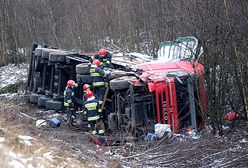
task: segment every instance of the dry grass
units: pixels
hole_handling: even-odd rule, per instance
[[[29,166],[38,167],[55,168],[59,167],[74,168],[82,168],[87,166],[82,164],[77,160],[73,158],[69,157],[66,154],[61,156],[56,155],[56,150],[52,149],[45,144],[39,143],[39,139],[35,139],[30,140],[31,145],[29,145],[22,140],[18,135],[25,135],[25,133],[20,131],[22,126],[25,124],[19,121],[17,115],[21,112],[27,110],[27,107],[16,106],[15,104],[3,102],[0,101],[0,138],[4,138],[4,142],[0,142],[0,167],[8,168],[16,166],[21,168],[22,167],[31,167]]]

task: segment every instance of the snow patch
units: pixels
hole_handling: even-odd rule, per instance
[[[19,161],[17,160],[13,160],[8,164],[14,167],[15,168],[25,168],[25,165]]]
[[[239,141],[241,143],[247,143],[248,141],[244,138]]]
[[[17,66],[13,64],[9,64],[9,65],[1,67],[0,68],[0,79],[1,83],[0,84],[0,89],[1,89],[11,84],[14,84],[18,82],[23,81],[23,82],[27,80],[28,64],[21,64],[18,66]]]
[[[0,143],[2,143],[6,140],[5,139],[4,137],[0,137]]]
[[[53,160],[53,155],[52,157],[51,152],[46,152],[48,153],[44,153],[43,156],[47,159],[51,161]]]
[[[19,135],[18,137],[22,143],[25,143],[26,145],[31,146],[32,144],[30,141],[34,139],[33,137],[23,135]]]

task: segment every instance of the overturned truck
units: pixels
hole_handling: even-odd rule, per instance
[[[131,134],[140,135],[152,130],[155,123],[162,123],[171,125],[172,132],[178,133],[183,127],[190,127],[195,130],[201,129],[204,125],[204,119],[206,108],[206,92],[204,78],[204,66],[198,60],[202,53],[202,49],[195,37],[182,37],[172,41],[166,42],[160,44],[157,58],[150,58],[133,53],[117,54],[113,53],[112,63],[114,69],[104,69],[109,75],[106,87],[104,115],[104,121],[109,130]],[[95,53],[79,53],[44,47],[45,46],[34,45],[30,62],[27,86],[27,93],[32,103],[36,103],[40,106],[45,108],[59,111],[63,110],[63,93],[66,83],[69,79],[76,80],[79,85],[76,91],[76,107],[78,111],[82,110],[82,101],[83,91],[82,86],[86,83],[92,83],[92,79],[89,74],[90,59]]]

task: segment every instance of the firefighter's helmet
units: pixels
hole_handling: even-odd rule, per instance
[[[74,87],[76,83],[75,82],[74,80],[69,80],[67,83],[67,87]]]
[[[86,97],[89,98],[91,98],[93,96],[93,92],[90,90],[89,89],[86,93]]]
[[[83,91],[88,91],[86,90],[91,87],[90,86],[89,84],[84,84],[83,89]]]
[[[103,49],[100,49],[98,54],[99,54],[100,57],[102,57],[106,56],[107,52],[107,50],[102,48]]]
[[[99,67],[100,65],[100,61],[97,59],[96,58],[93,62],[93,64]]]

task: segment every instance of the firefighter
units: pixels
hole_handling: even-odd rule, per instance
[[[90,91],[90,85],[88,84],[84,84],[83,89],[83,91],[86,93],[89,89]]]
[[[91,66],[90,73],[91,77],[93,78],[93,82],[92,84],[94,88],[95,94],[98,100],[99,100],[99,102],[100,106],[103,102],[105,90],[105,84],[104,79],[105,73],[101,67],[100,66],[100,61],[97,59],[95,59],[92,64]]]
[[[102,69],[103,68],[107,67],[109,68],[113,68],[111,64],[112,58],[112,54],[105,49],[103,48],[99,50],[98,54],[93,57],[92,58],[93,62],[96,58],[97,59],[100,61]]]
[[[86,111],[87,120],[88,120],[91,133],[91,134],[95,135],[97,134],[96,125],[96,124],[100,118],[98,110],[100,109],[100,105],[99,105],[98,101],[93,94],[94,93],[90,90],[89,89],[86,93],[86,97],[87,99],[84,103],[84,104]]]
[[[74,103],[75,99],[74,94],[74,89],[79,85],[76,83],[74,82],[76,81],[70,80],[67,83],[67,85],[64,91],[64,107],[66,107],[67,116],[66,121],[68,118],[68,116],[69,118],[71,114],[74,109]]]
[[[86,96],[86,92],[89,90],[91,90],[90,85],[88,84],[84,84],[83,87],[83,100],[86,101],[87,100]]]

